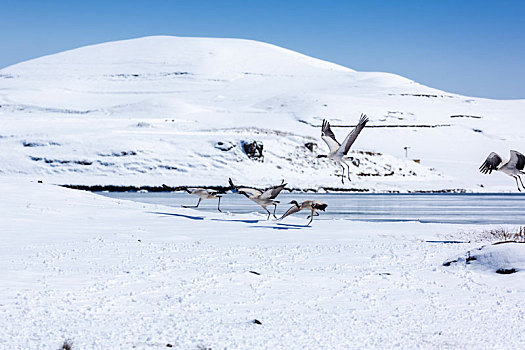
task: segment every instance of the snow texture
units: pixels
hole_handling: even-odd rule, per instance
[[[492,227],[410,222],[375,223],[344,220],[314,220],[312,227],[304,227],[307,213],[298,213],[282,222],[266,221],[266,214],[203,213],[197,210],[126,201],[50,185],[54,184],[169,185],[227,185],[227,180],[264,187],[286,180],[291,188],[342,187],[335,164],[315,157],[327,151],[319,136],[322,119],[329,119],[340,141],[352,127],[363,112],[371,119],[350,151],[352,181],[344,187],[376,191],[463,189],[474,191],[515,191],[513,180],[500,174],[482,177],[477,168],[492,150],[507,156],[509,149],[525,150],[523,137],[525,100],[498,101],[460,96],[429,88],[393,74],[356,71],[264,43],[232,39],[183,38],[159,36],[94,45],[32,60],[0,70],[0,324],[0,349],[57,349],[69,338],[75,349],[153,349],[171,346],[178,349],[391,349],[524,348],[525,244],[484,245],[478,242],[458,241],[464,231],[484,232]],[[242,146],[257,140],[263,156],[250,160]],[[496,273],[500,269],[517,269],[512,273]]]
[[[525,100],[501,101],[466,97],[433,89],[393,74],[357,71],[268,44],[249,40],[155,36],[88,46],[24,62],[0,70],[0,174],[15,177],[36,178],[62,184],[161,185],[225,185],[229,176],[240,182],[267,186],[283,178],[294,188],[340,187],[384,191],[464,189],[471,191],[516,191],[514,180],[502,174],[481,175],[477,168],[492,150],[507,158],[510,149],[525,151],[523,111]],[[319,136],[322,119],[329,119],[341,141],[362,113],[366,113],[371,120],[352,148],[351,182],[341,186],[339,169],[331,160],[315,158],[328,150]],[[263,142],[263,161],[248,158],[241,145],[254,141]]]
[[[525,244],[513,246],[506,244],[482,249],[477,261],[483,266],[490,266],[491,271],[462,264],[442,265],[451,256],[461,256],[480,247],[478,243],[448,243],[460,229],[460,225],[405,223],[376,223],[342,220],[314,221],[312,227],[304,227],[306,214],[288,218],[286,222],[266,221],[263,214],[203,213],[199,211],[119,200],[48,185],[1,178],[0,229],[3,238],[0,244],[0,349],[57,349],[65,339],[71,339],[75,349],[157,349],[170,344],[179,349],[279,349],[417,348],[434,349],[487,348],[516,349],[525,346],[523,331],[525,279],[523,272],[497,275],[493,262],[506,260],[524,263]]]

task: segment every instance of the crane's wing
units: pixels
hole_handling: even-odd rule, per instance
[[[301,209],[301,208],[295,205],[294,205],[285,212],[278,220],[281,220],[286,217],[292,214],[299,212]]]
[[[359,122],[354,129],[350,132],[341,145],[338,150],[338,153],[342,153],[343,155],[347,154],[352,144],[353,144],[363,128],[364,128],[369,119],[368,119],[366,115],[362,114],[361,115]]]
[[[336,139],[334,134],[331,129],[330,124],[327,120],[323,120],[322,127],[322,138],[329,148],[330,152],[333,152],[339,148],[340,146],[339,142]]]
[[[235,193],[240,194],[242,194],[248,196],[252,196],[257,197],[261,195],[263,193],[259,190],[254,188],[245,187],[241,187],[234,185],[232,180],[229,177],[230,190]]]
[[[493,170],[497,170],[497,168],[502,161],[501,157],[497,154],[498,153],[493,152],[489,154],[489,155],[485,161],[480,167],[480,172],[485,174],[489,173],[490,174]]]
[[[282,184],[277,186],[275,186],[263,192],[259,197],[261,199],[273,199],[277,197],[278,195],[287,184],[285,183]]]
[[[254,197],[260,197],[262,194],[262,192],[256,189],[252,188],[248,188],[240,187],[242,188],[237,188],[238,192],[242,194],[247,194]]]
[[[525,166],[525,156],[519,152],[515,151],[516,150],[511,150],[510,153],[510,159],[508,163],[508,165],[514,167],[519,170],[523,170]]]

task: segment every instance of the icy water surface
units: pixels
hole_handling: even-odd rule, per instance
[[[308,199],[319,200],[328,204],[326,212],[314,220],[346,219],[351,220],[360,220],[380,222],[391,221],[419,221],[425,223],[491,224],[510,224],[521,225],[525,224],[525,195],[517,194],[329,194],[307,193],[281,193],[278,198],[281,203],[277,208],[277,216],[281,215],[290,207],[289,202],[294,199],[300,202]],[[161,193],[116,192],[108,193],[98,193],[110,197],[177,207],[181,205],[194,205],[199,201],[197,197],[184,193],[160,192]],[[241,195],[233,194],[226,194],[221,200],[221,209],[226,212],[238,213],[265,212],[262,208]],[[216,211],[217,199],[202,201],[198,209],[204,211]],[[308,212],[300,212],[297,216],[307,216]]]

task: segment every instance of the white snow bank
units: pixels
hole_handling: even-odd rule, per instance
[[[511,242],[503,242],[485,246],[468,252],[467,252],[466,256],[445,263],[447,266],[454,262],[461,263],[465,263],[473,268],[494,272],[501,274],[511,274],[519,272],[522,274],[525,269],[525,243]]]
[[[168,343],[183,349],[203,347],[257,349],[296,348],[467,348],[518,348],[522,341],[525,284],[520,273],[511,275],[518,283],[511,284],[491,275],[483,276],[468,269],[453,269],[441,266],[445,258],[473,248],[472,244],[454,244],[438,243],[463,228],[457,225],[352,222],[346,220],[314,221],[312,227],[303,227],[307,213],[294,216],[281,223],[264,220],[265,215],[253,214],[244,215],[212,213],[117,200],[43,184],[0,179],[0,332],[0,348],[57,349],[65,339],[71,339],[76,349],[98,349],[165,348]],[[504,331],[494,326],[503,319],[505,323]],[[262,325],[252,324],[253,319],[261,320]]]

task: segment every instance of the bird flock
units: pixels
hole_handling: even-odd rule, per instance
[[[197,208],[203,199],[218,199],[218,203],[217,210],[222,213],[220,206],[221,194],[231,191],[238,194],[243,195],[263,208],[268,215],[267,220],[273,215],[275,219],[281,220],[288,216],[303,210],[310,211],[309,220],[307,227],[312,221],[314,216],[319,216],[318,211],[325,211],[327,204],[314,200],[307,200],[300,203],[294,200],[288,203],[293,205],[279,218],[275,215],[277,206],[280,202],[275,199],[287,184],[283,180],[280,184],[267,189],[263,191],[252,187],[241,187],[234,184],[231,178],[229,180],[229,187],[221,192],[209,189],[201,188],[185,189],[189,194],[197,196],[199,199],[195,206],[182,206],[185,208]],[[329,121],[323,119],[321,130],[321,137],[328,147],[329,153],[318,155],[317,158],[326,158],[331,160],[342,168],[341,182],[344,184],[345,177],[345,166],[346,168],[346,177],[350,182],[350,169],[349,164],[345,162],[345,157],[348,153],[351,147],[369,120],[365,114],[361,114],[358,124],[354,128],[346,137],[342,143],[338,142],[331,128]],[[516,181],[517,187],[519,191],[525,190],[525,186],[522,181],[521,175],[525,174],[524,170],[525,164],[525,156],[514,150],[510,150],[510,159],[506,162],[495,152],[490,153],[479,169],[481,173],[489,174],[493,171],[499,171],[513,177]],[[267,208],[273,206],[273,213]]]

